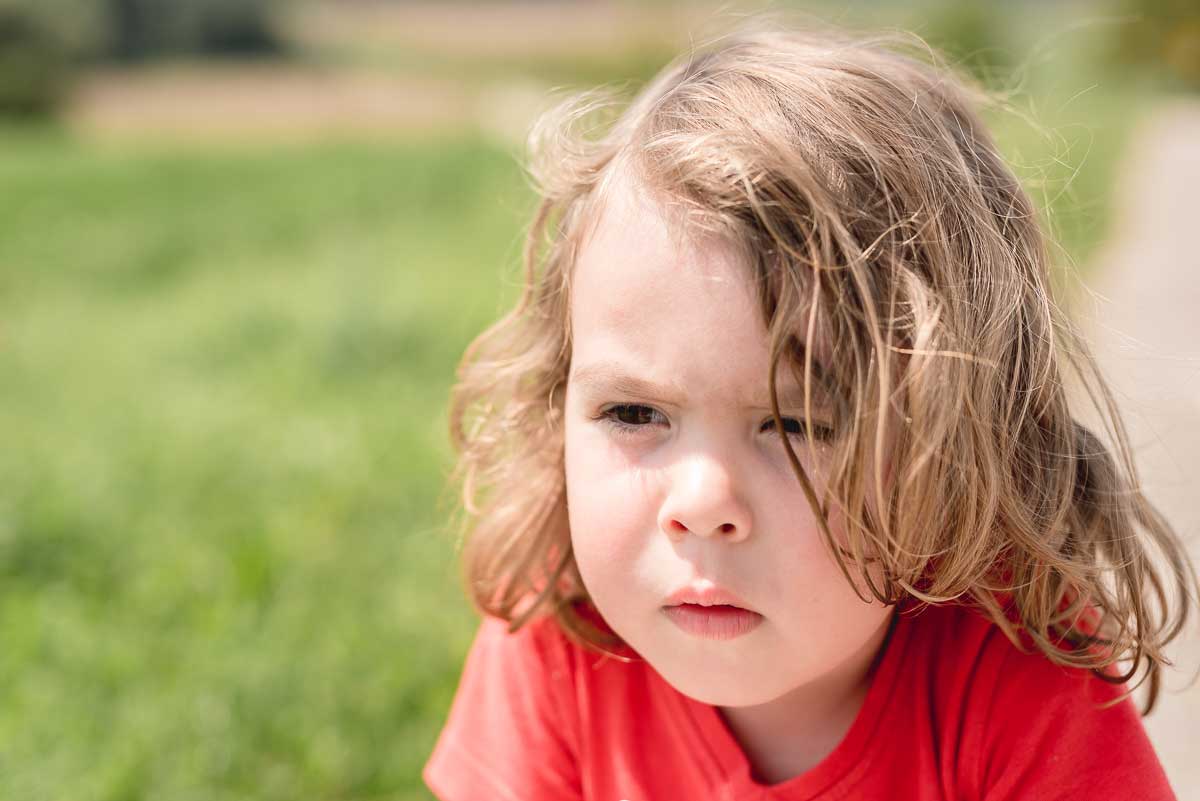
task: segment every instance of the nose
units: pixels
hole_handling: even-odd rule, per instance
[[[701,537],[718,536],[733,542],[740,542],[749,536],[752,525],[751,510],[740,493],[732,471],[719,460],[707,455],[696,455],[677,466],[675,479],[660,512],[659,527],[673,542],[681,542],[689,533]]]

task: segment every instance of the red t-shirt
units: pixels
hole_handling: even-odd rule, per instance
[[[802,774],[771,786],[756,781],[747,758],[716,708],[683,696],[643,661],[625,663],[587,650],[566,638],[551,618],[538,620],[510,635],[503,620],[485,618],[476,635],[448,721],[422,776],[441,801],[567,801],[574,798],[601,801],[808,801],[812,799],[986,799],[1160,800],[1174,797],[1131,700],[1099,708],[1122,691],[1082,670],[1059,667],[1037,653],[1021,653],[990,621],[962,606],[942,606],[898,616],[859,713],[841,743],[820,763]]]

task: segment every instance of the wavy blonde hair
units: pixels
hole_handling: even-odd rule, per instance
[[[525,287],[515,308],[471,343],[460,366],[449,415],[465,514],[462,563],[470,595],[479,610],[519,625],[549,611],[568,632],[601,649],[617,642],[585,614],[589,598],[573,559],[565,509],[563,398],[571,359],[570,276],[581,243],[618,165],[631,165],[642,184],[684,210],[688,222],[737,245],[760,297],[773,359],[768,381],[777,425],[776,368],[791,369],[803,385],[832,388],[839,436],[822,458],[829,468],[820,498],[785,437],[792,467],[816,515],[831,553],[851,583],[883,603],[967,601],[980,607],[1015,643],[1035,647],[1056,663],[1090,669],[1108,681],[1149,680],[1147,713],[1157,697],[1165,647],[1183,628],[1196,586],[1195,573],[1176,534],[1141,492],[1120,416],[1082,337],[1052,298],[1046,247],[1034,207],[1002,159],[973,106],[988,99],[909,40],[803,34],[760,20],[675,60],[627,104],[613,91],[574,94],[540,119],[530,136],[531,172],[541,197],[524,250]],[[1068,400],[1069,375],[1085,389],[1112,445],[1079,422]],[[801,344],[819,336],[830,344],[821,366]],[[835,540],[827,521],[835,507],[847,523]]]

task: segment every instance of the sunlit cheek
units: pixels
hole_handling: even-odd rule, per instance
[[[837,565],[831,544],[848,552],[852,550],[845,511],[834,497],[826,495],[829,485],[829,468],[823,461],[821,452],[810,455],[802,442],[793,446],[812,493],[811,499],[785,454],[781,455],[775,482],[771,484],[773,497],[778,500],[785,499],[786,517],[783,525],[791,534],[786,540],[795,559],[814,568],[818,573],[827,568],[831,576],[836,574],[838,582],[844,583],[844,579]],[[825,512],[823,519],[819,509],[823,503]],[[847,563],[853,573],[854,566],[847,557]]]
[[[846,521],[846,515],[840,507],[834,506],[829,515],[829,528],[835,543],[841,550],[844,561],[853,581],[853,586],[862,597],[872,599],[871,584],[878,590],[882,591],[885,581],[886,571],[868,537],[861,531],[852,532]],[[863,576],[863,565],[870,583]],[[835,557],[827,550],[831,561]],[[845,576],[839,576],[843,581]]]
[[[567,427],[566,452],[568,466],[573,467],[578,474],[587,476],[591,482],[606,482],[612,479],[620,480],[623,475],[638,469],[641,457],[638,449],[622,443],[600,425],[585,423]]]
[[[624,554],[639,541],[651,533],[655,519],[655,503],[661,489],[661,477],[658,472],[648,469],[638,448],[619,443],[601,433],[584,429],[573,433],[567,437],[567,463],[568,503],[573,534],[579,547],[588,548],[600,540],[604,551],[611,555]]]
[[[802,507],[802,514],[813,514],[813,508],[805,488],[805,482],[811,490],[813,495],[819,502],[823,500],[828,484],[828,453],[819,449],[810,452],[806,443],[798,439],[792,445],[792,450],[804,479],[797,473],[796,468],[781,441],[772,442],[767,460],[771,465],[775,486],[781,497],[792,498],[792,505]]]

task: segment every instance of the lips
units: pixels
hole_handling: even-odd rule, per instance
[[[664,607],[670,607],[685,604],[692,604],[705,607],[724,606],[737,607],[744,610],[753,611],[749,605],[731,592],[709,581],[696,581],[677,590],[668,597],[664,603]]]
[[[763,617],[758,613],[734,606],[703,606],[691,604],[683,604],[674,606],[664,607],[663,611],[672,622],[686,633],[707,639],[722,640],[732,639],[748,633],[762,623]]]
[[[751,631],[765,619],[734,594],[710,582],[694,582],[671,594],[663,607],[664,614],[679,628],[689,634],[707,639],[724,640],[736,638]]]

